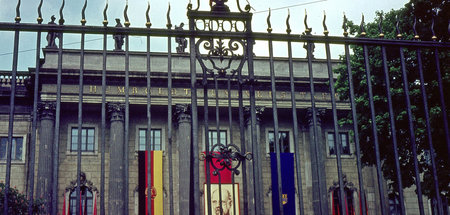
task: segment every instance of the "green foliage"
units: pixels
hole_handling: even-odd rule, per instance
[[[27,214],[29,201],[27,200],[26,195],[20,192],[15,188],[9,188],[8,197],[8,206],[9,214],[21,215],[22,214]],[[40,214],[44,212],[44,200],[42,199],[34,199],[33,206],[33,214]],[[0,182],[0,210],[1,208],[0,214],[3,214],[4,192],[5,190],[5,184],[2,182]]]
[[[429,110],[431,127],[431,138],[427,134],[426,125],[417,58],[417,49],[409,47],[403,49],[405,60],[414,129],[415,138],[419,160],[419,168],[423,177],[422,186],[424,194],[431,198],[434,194],[430,159],[426,156],[429,151],[428,139],[432,138],[435,151],[440,193],[450,199],[450,166],[448,161],[447,154],[439,89],[437,79],[434,49],[421,49],[426,92]],[[403,39],[414,40],[413,22],[414,24],[414,13],[418,18],[416,29],[422,40],[431,40],[432,35],[431,28],[432,11],[440,11],[436,17],[434,31],[439,41],[449,41],[449,35],[447,29],[450,12],[450,5],[449,1],[435,0],[430,1],[420,0],[411,0],[404,8],[386,13],[377,12],[378,17],[383,16],[382,27],[386,39],[396,39],[398,33],[396,32],[397,16],[399,21],[398,27]],[[411,187],[415,182],[411,140],[401,66],[399,46],[386,46],[387,65],[389,72],[390,91],[395,119],[398,149],[403,187]],[[396,190],[397,184],[392,135],[381,49],[381,46],[368,46],[368,52],[377,128],[382,166],[384,177],[388,179],[392,189]],[[351,45],[350,61],[355,94],[355,99],[362,157],[362,162],[366,165],[376,165],[375,157],[366,74],[363,47],[355,45]],[[333,71],[339,75],[335,84],[336,90],[342,100],[349,100],[349,89],[346,62],[345,56],[341,56],[342,63]],[[444,92],[450,92],[450,50],[439,50],[440,65]],[[366,37],[378,38],[380,33],[379,28],[380,17],[374,21],[365,25]],[[359,34],[360,26],[349,21],[349,33],[353,35]],[[444,99],[446,103],[447,113],[450,113],[450,93],[444,93]],[[340,124],[353,124],[352,118],[350,113],[346,118],[340,120]]]

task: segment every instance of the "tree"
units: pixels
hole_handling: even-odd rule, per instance
[[[29,202],[24,194],[19,192],[16,188],[11,188],[10,186],[8,193],[8,205],[9,209],[8,210],[10,214],[14,214],[18,215],[27,214],[28,210],[28,206]],[[44,203],[43,199],[34,199],[33,206],[33,214],[40,214],[44,212]],[[0,182],[0,208],[2,208],[3,210],[4,194],[5,184],[2,182]]]
[[[402,39],[413,40],[415,35],[413,29],[415,18],[417,18],[416,29],[422,40],[431,40],[433,34],[431,28],[432,20],[434,16],[434,31],[439,41],[449,41],[450,33],[450,3],[445,0],[412,0],[399,10],[393,10],[385,14],[377,12],[378,18],[373,22],[365,24],[366,37],[379,38],[379,24],[383,16],[382,25],[384,37],[388,39],[396,39],[397,35],[396,28],[398,19],[398,29],[402,35]],[[450,188],[449,183],[450,169],[447,147],[443,125],[443,118],[436,72],[434,49],[421,49],[424,75],[430,117],[432,138],[434,145],[439,183],[440,194],[450,201]],[[370,46],[368,50],[376,116],[376,120],[383,174],[388,181],[390,188],[397,192],[397,181],[389,114],[381,53],[381,48],[377,46]],[[407,111],[405,103],[405,95],[403,87],[399,48],[394,46],[386,46],[387,60],[395,120],[403,188],[410,187],[415,183],[415,178]],[[424,177],[421,179],[423,193],[430,198],[434,197],[434,188],[430,162],[428,140],[420,80],[418,69],[416,48],[406,47],[404,52],[413,119],[420,173]],[[350,57],[355,94],[356,107],[362,157],[361,158],[364,165],[375,165],[375,156],[369,104],[368,97],[363,48],[356,45],[350,46],[352,53]],[[335,86],[340,99],[349,99],[349,89],[345,56],[341,56],[342,63],[334,71],[338,76]],[[439,52],[442,81],[445,93],[450,91],[450,51],[446,49]],[[360,26],[348,21],[349,33],[355,36],[360,30]],[[450,94],[446,93],[444,99],[446,103],[447,114],[450,113]],[[350,113],[346,118],[340,120],[340,124],[352,124],[352,118]]]

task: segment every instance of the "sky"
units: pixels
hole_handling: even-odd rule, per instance
[[[348,19],[357,23],[361,23],[361,15],[364,14],[366,23],[374,20],[376,11],[388,11],[401,8],[406,4],[407,0],[314,0],[248,0],[253,9],[253,16],[252,27],[254,32],[266,32],[267,26],[266,19],[268,15],[268,8],[272,9],[271,21],[273,32],[282,33],[286,31],[286,20],[289,7],[290,15],[290,24],[293,34],[301,34],[305,28],[303,21],[306,9],[308,16],[308,24],[312,29],[313,34],[322,35],[323,29],[322,25],[324,10],[327,17],[326,22],[330,35],[338,36],[343,34],[342,25],[344,11]],[[187,24],[186,7],[190,0],[150,0],[150,17],[152,24],[152,28],[165,28],[167,23],[166,14],[170,3],[171,9],[170,14],[172,25],[178,25],[182,22]],[[20,32],[18,71],[24,71],[31,67],[35,67],[36,32]],[[2,41],[0,47],[0,70],[10,71],[12,67],[12,59],[14,32],[0,31],[0,37]],[[128,0],[128,16],[132,27],[145,27],[145,12],[147,8],[148,1],[140,0]],[[88,0],[86,12],[86,25],[101,26],[103,19],[103,10],[107,0]],[[80,25],[82,7],[85,0],[66,0],[63,12],[66,25]],[[22,0],[20,8],[22,23],[36,23],[39,0]],[[0,0],[0,22],[14,22],[17,0]],[[108,14],[109,26],[115,26],[114,18],[119,18],[123,21],[123,13],[127,0],[109,0]],[[62,0],[44,0],[42,8],[44,23],[49,23],[51,15],[55,15],[58,21]],[[64,34],[64,48],[80,49],[80,34]],[[86,49],[102,49],[102,35],[86,35]],[[145,37],[130,37],[130,51],[143,51],[146,41]],[[167,52],[167,38],[153,38],[151,51],[160,52]],[[256,41],[255,52],[257,56],[268,56],[267,41]],[[285,43],[274,43],[274,56],[287,57],[287,47]],[[294,43],[294,57],[305,57],[304,45]],[[331,50],[332,58],[336,58],[343,53],[343,47],[338,45],[332,45]],[[316,44],[316,58],[324,58],[324,45]],[[200,10],[209,10],[209,1],[200,0]],[[227,0],[231,11],[237,11],[236,0]],[[47,42],[43,32],[41,46],[45,46]],[[113,39],[108,40],[109,49],[113,49]],[[246,0],[240,0],[241,8],[247,4]],[[192,2],[194,9],[197,5],[197,1],[193,0]],[[173,51],[175,52],[176,43],[173,43]]]

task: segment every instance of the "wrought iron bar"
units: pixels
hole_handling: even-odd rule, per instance
[[[343,174],[342,172],[341,149],[341,138],[339,133],[339,129],[337,112],[335,94],[334,84],[334,80],[331,62],[330,45],[329,42],[325,43],[326,55],[327,66],[329,81],[329,85],[330,95],[332,106],[333,123],[334,131],[334,146],[336,150],[336,158],[338,174],[339,192],[339,198],[341,214],[342,212],[343,214],[346,208],[346,204],[341,203],[345,203],[346,195],[344,188]],[[324,30],[324,36],[328,36],[329,33],[325,22],[326,20],[326,15],[324,14],[323,22]]]
[[[216,143],[219,147],[219,149],[221,145],[220,138],[220,125],[219,106],[219,97],[218,92],[219,94],[218,85],[217,74],[212,73],[214,81],[215,91],[215,102],[216,102],[215,106],[216,126],[216,131],[217,143]],[[222,198],[221,178],[221,173],[218,169],[217,171],[219,180],[219,199],[220,215],[223,215]],[[210,149],[211,151],[211,154],[216,152],[214,152],[211,150],[213,149]],[[213,162],[212,159],[211,162]],[[234,200],[234,195],[233,198]]]
[[[360,211],[362,215],[367,215],[367,210],[366,199],[363,180],[361,160],[361,155],[359,139],[359,132],[357,120],[356,109],[353,78],[352,75],[351,61],[350,56],[349,45],[345,43],[345,56],[347,71],[348,80],[349,86],[350,102],[352,114],[353,125],[354,137],[356,152],[357,167],[360,192],[360,201],[362,202]],[[344,37],[348,37],[347,29],[348,29],[346,17],[344,13],[344,19],[343,24],[344,34],[343,32]]]
[[[148,153],[152,153],[150,152],[151,148],[151,137],[150,139],[152,122],[151,111],[151,97],[150,90],[147,90],[147,106],[146,110],[147,116],[147,126],[146,145],[145,149]],[[147,78],[147,89],[151,89],[151,59],[150,54],[151,42],[150,37],[148,34],[146,37],[147,41],[146,42],[147,46],[146,55],[146,63],[147,63],[146,67],[147,71],[146,70]],[[147,187],[151,186],[152,182],[151,170],[152,164],[152,159],[149,159],[150,157],[147,159]],[[151,24],[149,15],[150,7],[150,3],[148,3],[148,5],[146,13],[146,21],[147,19],[146,26],[149,30],[151,26]],[[149,214],[151,214],[152,208],[151,200],[147,200],[147,202],[146,202]],[[150,156],[150,154],[146,155]]]
[[[318,124],[317,119],[317,114],[316,103],[314,95],[315,95],[314,78],[312,64],[313,53],[312,55],[313,44],[312,41],[307,41],[307,51],[308,71],[310,88],[311,100],[311,106],[313,130],[313,140],[309,142],[313,142],[314,151],[316,155],[314,162],[318,165],[320,164],[318,156],[320,154],[319,145],[318,140],[319,142],[319,134],[317,128]],[[321,214],[327,213],[327,211],[324,207],[325,203],[322,200],[322,198],[325,194],[323,189],[327,189],[320,186],[320,181],[316,181],[317,184],[312,186],[317,186],[319,198],[319,207],[318,212]],[[307,21],[307,15],[305,10],[305,17],[304,21],[305,25],[305,34],[310,35],[311,33],[311,28],[308,28]],[[320,168],[316,168],[314,172],[318,179],[323,178]]]
[[[206,68],[202,67],[203,75],[202,84],[203,88],[204,106],[204,117],[203,121],[204,125],[205,150],[205,154],[207,157],[210,153],[210,142],[209,135],[208,114],[208,86],[207,73]],[[207,198],[207,203],[208,207],[206,209],[208,212],[208,214],[212,214],[211,197],[211,184],[210,173],[211,169],[210,168],[210,164],[211,160],[209,159],[205,159],[206,165],[205,163],[206,167],[205,169],[206,173],[207,192],[205,194]],[[197,46],[199,46],[201,42],[197,42]],[[214,39],[211,39],[210,43],[212,43]],[[199,56],[201,54],[199,53],[195,53]],[[210,45],[214,46],[213,44]],[[195,141],[194,144],[195,146]]]
[[[238,70],[238,75],[237,79],[238,83],[238,102],[239,124],[240,131],[239,132],[240,136],[240,140],[241,150],[246,153],[245,130],[244,111],[243,102],[243,96],[242,94],[244,81],[243,80],[242,73],[242,69]],[[249,211],[248,200],[247,179],[247,174],[246,161],[244,160],[242,164],[243,189],[243,193],[244,197],[243,201],[244,205],[244,214],[247,215]],[[228,95],[229,99],[229,103],[231,99],[231,91],[229,91]],[[229,90],[230,90],[230,86],[228,86]]]
[[[59,151],[60,123],[61,101],[62,76],[63,48],[63,34],[60,34],[59,38],[58,55],[57,85],[56,101],[55,120],[54,140],[53,145],[53,156],[52,189],[52,193],[51,214],[53,215],[57,214],[58,190],[58,182],[59,160]],[[59,25],[63,27],[64,21],[62,11],[64,7],[65,0],[63,2],[60,10],[60,14]]]
[[[411,108],[411,103],[409,95],[409,86],[406,70],[405,60],[404,55],[404,51],[402,47],[400,47],[400,56],[401,68],[403,80],[403,87],[405,95],[409,129],[411,146],[414,165],[415,174],[416,190],[418,199],[419,211],[421,215],[425,214],[424,213],[424,209],[423,202],[421,185],[420,180],[420,175],[419,166],[417,158],[417,148],[415,130],[414,132],[413,116]]]
[[[129,209],[128,211],[129,193],[129,154],[129,123],[130,119],[129,92],[129,53],[129,36],[127,33],[125,36],[125,117],[124,140],[124,182],[123,180],[124,186],[124,209],[123,213],[128,215]],[[128,7],[128,0],[127,0],[126,5],[124,11],[124,17],[125,21],[124,22],[125,28],[129,28],[130,24],[127,13]]]
[[[403,189],[401,173],[400,165],[399,160],[397,139],[396,128],[395,117],[392,102],[390,82],[389,72],[387,64],[386,50],[385,46],[381,46],[383,66],[383,68],[385,79],[386,92],[388,103],[389,112],[390,120],[390,129],[392,137],[395,164],[398,187],[397,186],[399,196],[399,200],[401,212],[401,214],[405,214],[404,200],[403,193]]]
[[[450,161],[450,134],[448,122],[448,117],[444,96],[444,90],[442,81],[442,77],[441,73],[439,55],[438,48],[435,48],[434,52],[435,58],[436,72],[439,89],[442,114],[443,118],[445,135],[447,146],[448,161],[449,159]]]
[[[6,148],[7,159],[6,162],[6,169],[4,199],[4,208],[3,210],[4,214],[8,214],[8,195],[10,187],[11,165],[12,142],[14,138],[13,137],[14,115],[15,111],[15,107],[16,85],[16,81],[18,61],[18,55],[19,37],[20,31],[16,30],[14,34],[13,62],[12,69],[11,82],[10,103],[8,131],[8,140]],[[19,7],[20,5],[20,0],[19,0],[17,6],[17,14],[15,19],[17,26],[21,21]]]
[[[78,84],[79,89],[78,106],[78,129],[77,127],[78,132],[77,136],[78,140],[77,147],[77,182],[76,193],[77,197],[76,208],[76,213],[78,214],[80,213],[81,195],[80,188],[81,190],[81,181],[80,177],[81,169],[81,154],[82,146],[81,148],[82,140],[82,136],[83,110],[82,105],[83,107],[83,89],[84,67],[84,51],[85,35],[83,32],[81,35],[80,61],[79,80],[79,86]],[[82,25],[84,25],[83,21],[84,19],[83,17],[82,21]],[[87,132],[86,130],[86,134],[87,136]]]
[[[368,91],[369,98],[369,102],[372,125],[372,131],[373,135],[375,152],[376,160],[376,168],[378,183],[379,190],[379,194],[381,209],[381,214],[384,215],[386,214],[386,208],[384,192],[383,187],[383,181],[381,169],[381,165],[379,149],[379,144],[377,130],[376,120],[376,116],[373,98],[373,93],[372,88],[370,68],[369,62],[368,49],[366,44],[363,45],[364,59],[364,63],[366,75]],[[361,22],[361,35],[363,38],[366,34],[364,28],[364,15]]]
[[[30,156],[29,177],[28,200],[29,198],[28,205],[28,214],[33,214],[34,190],[35,154],[36,142],[37,120],[38,117],[37,106],[39,99],[38,93],[39,87],[39,75],[40,69],[39,67],[40,63],[41,31],[37,31],[36,48],[36,55],[35,66],[36,66],[34,79],[33,104],[32,123],[30,145]],[[41,11],[43,0],[41,0],[38,7],[38,16],[37,20],[38,24],[41,24],[43,20],[42,18]]]
[[[269,52],[269,64],[271,84],[272,100],[273,124],[274,122],[274,141],[276,157],[277,178],[277,182],[278,187],[273,189],[278,189],[278,199],[279,213],[282,215],[284,214],[284,211],[282,199],[282,189],[281,166],[280,149],[279,134],[278,113],[276,95],[275,73],[274,69],[273,48],[273,43],[271,39],[268,40]],[[270,34],[272,31],[270,20],[271,13],[269,9],[269,14],[267,18],[268,29],[267,30]],[[273,204],[277,204],[274,201]]]
[[[198,127],[198,114],[197,95],[197,91],[196,62],[196,54],[195,36],[191,34],[189,38],[190,54],[190,71],[191,103],[192,130],[191,132],[192,160],[193,166],[192,170],[193,180],[193,204],[194,214],[200,214],[200,190],[198,186],[200,186],[199,179],[199,151],[198,144],[199,140],[198,135],[199,128]],[[195,21],[191,19],[189,22],[189,30],[192,31],[194,30]]]
[[[101,165],[100,188],[100,215],[105,215],[105,170],[106,136],[106,74],[107,52],[106,53],[107,45],[107,35],[105,32],[103,35],[102,65],[102,91],[101,114]],[[107,0],[105,6],[103,13],[104,19],[102,23],[105,29],[107,28],[108,22],[107,18],[108,0]]]
[[[426,90],[425,85],[425,81],[423,71],[422,57],[421,53],[421,49],[420,48],[416,50],[416,51],[420,81],[421,90],[425,116],[426,127],[427,133],[430,157],[432,169],[433,179],[433,183],[435,191],[435,197],[437,202],[438,208],[438,214],[443,214],[443,208],[440,194],[439,189],[437,171],[435,159],[435,151],[433,145],[431,129],[430,121],[428,104]]]
[[[172,135],[172,83],[172,50],[171,52],[172,44],[172,38],[170,35],[168,38],[168,108],[167,112],[168,120],[168,139],[169,147],[168,151],[169,155],[168,157],[169,161],[169,187],[170,197],[169,195],[170,205],[169,207],[170,211],[170,215],[174,215],[173,185],[173,159],[172,148],[173,144]],[[170,30],[172,26],[169,15],[170,13],[170,3],[169,6],[167,14],[167,20],[168,22],[166,26]]]
[[[288,48],[289,73],[289,77],[291,94],[291,106],[292,110],[293,130],[294,149],[295,153],[296,171],[297,181],[297,185],[298,201],[299,205],[300,215],[304,215],[303,191],[302,185],[301,166],[301,159],[299,146],[300,140],[299,142],[298,125],[297,108],[295,96],[295,88],[294,73],[293,66],[292,47],[292,43],[289,39],[287,42]],[[287,27],[287,34],[291,34],[290,24],[289,26],[290,12],[286,21]]]

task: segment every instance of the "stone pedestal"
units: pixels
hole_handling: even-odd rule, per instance
[[[176,145],[178,146],[179,162],[179,169],[178,167],[179,175],[179,211],[189,211],[190,203],[191,179],[190,175],[191,167],[191,115],[190,106],[186,104],[177,104],[175,108],[174,118],[176,121]]]
[[[50,212],[50,204],[52,192],[52,185],[53,163],[53,146],[54,138],[55,116],[55,109],[56,105],[55,102],[41,102],[38,107],[40,123],[39,128],[39,139],[38,172],[36,184],[36,197],[48,200],[46,204],[46,210]]]
[[[124,167],[125,163],[124,156],[125,143],[124,130],[124,105],[120,103],[108,103],[107,107],[110,120],[110,139],[109,137],[110,151],[109,184],[108,191],[109,195],[108,204],[108,211],[111,213],[121,214],[125,212],[124,210],[125,206],[124,203],[125,195],[129,195],[125,192],[124,175]]]

